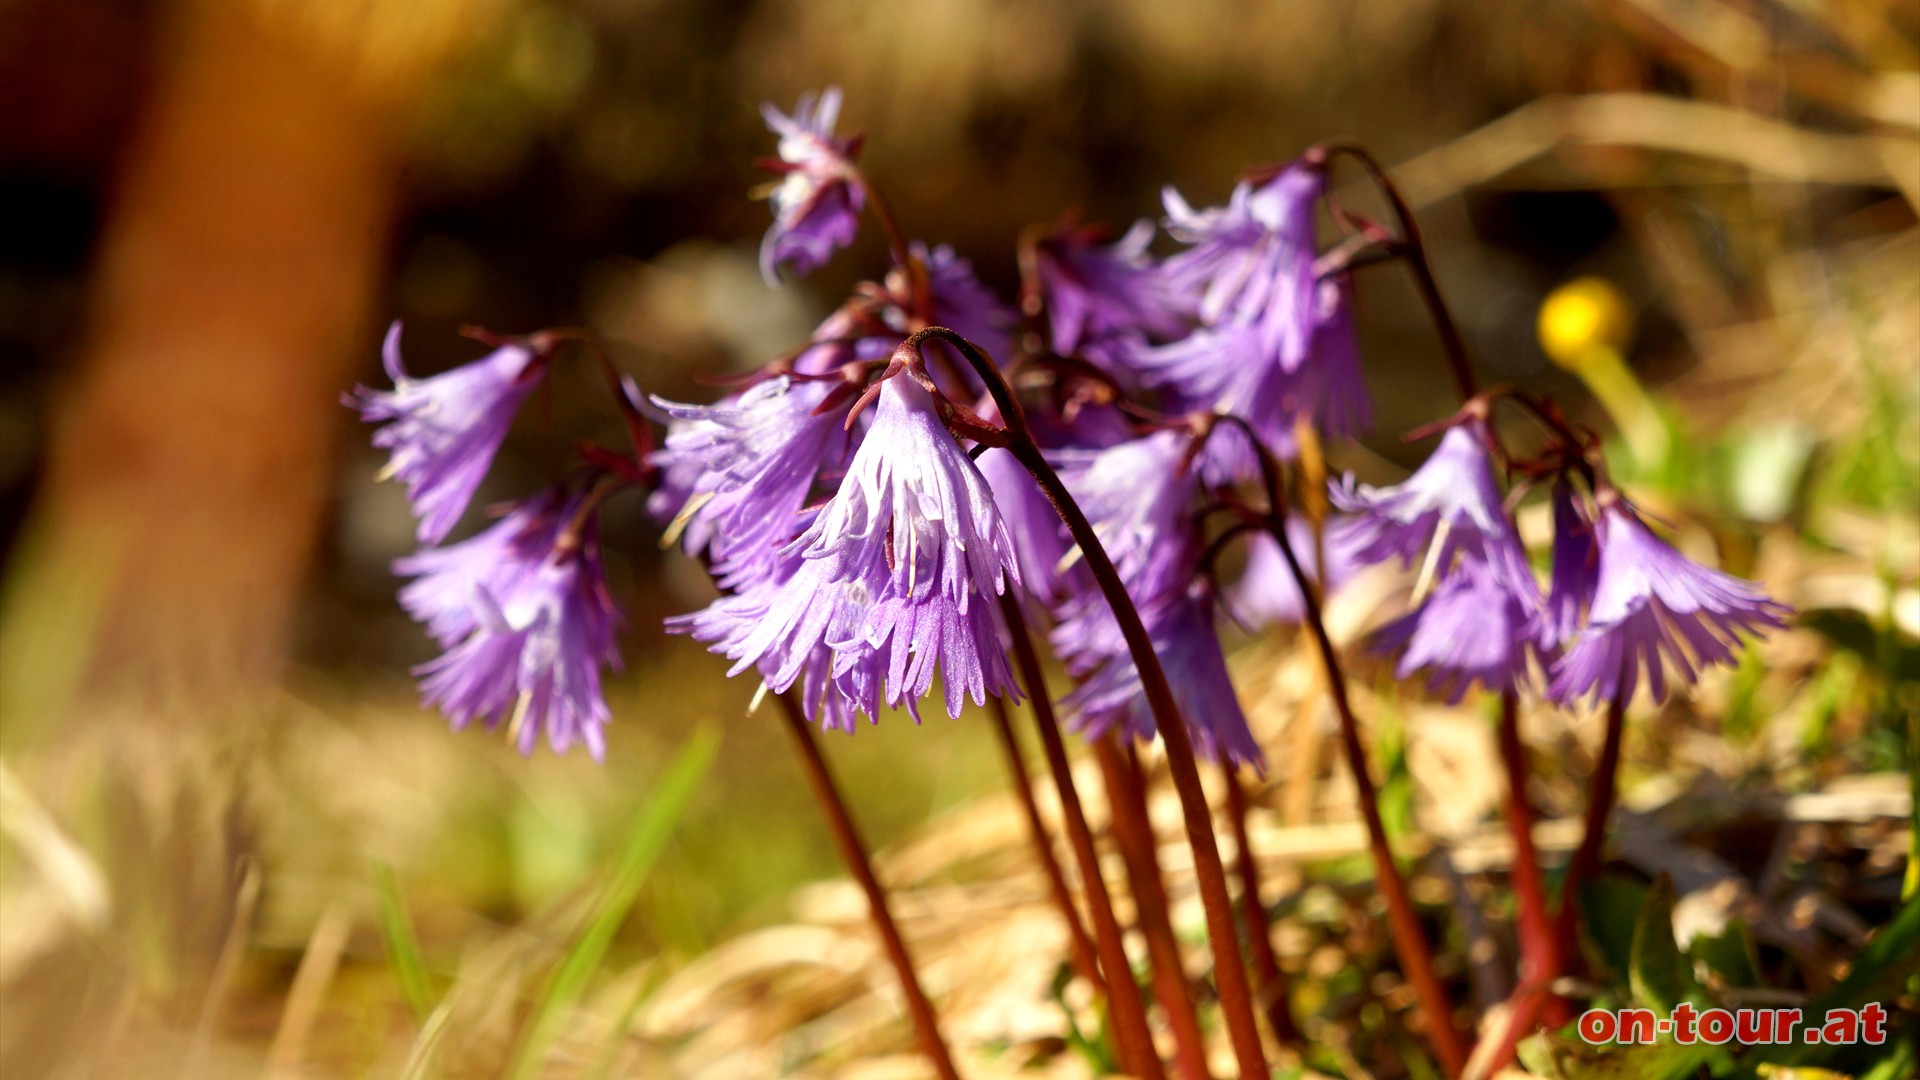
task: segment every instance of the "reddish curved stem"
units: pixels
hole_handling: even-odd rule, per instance
[[[1099,862],[1099,855],[1079,797],[1037,654],[1017,599],[1009,593],[1001,598],[1003,615],[1011,638],[1015,662],[1031,703],[1034,719],[1062,807],[1070,843],[1082,879],[1108,994],[1109,1013],[1120,1047],[1123,1067],[1132,1074],[1156,1080],[1164,1080],[1164,1070],[1152,1041],[1145,1009],[1126,954],[1121,933]]]
[[[1390,846],[1379,809],[1378,791],[1370,771],[1367,751],[1349,698],[1347,685],[1337,652],[1325,625],[1316,582],[1305,572],[1286,528],[1287,505],[1278,467],[1270,452],[1234,417],[1221,418],[1240,425],[1255,451],[1270,506],[1267,525],[1302,596],[1303,622],[1318,651],[1339,722],[1342,747],[1357,790],[1379,888],[1386,903],[1395,951],[1429,1028],[1429,1037],[1447,1075],[1458,1078],[1467,1064],[1468,1044],[1453,1023],[1450,1000],[1434,969],[1432,950]]]
[[[821,807],[844,863],[867,896],[870,918],[899,980],[910,1018],[922,1051],[942,1080],[960,1080],[938,1025],[937,1016],[920,983],[911,956],[893,918],[884,888],[878,881],[854,822],[799,706],[790,694],[780,694],[781,711],[793,738],[815,799]]]
[[[1266,1077],[1268,1068],[1254,1015],[1250,985],[1238,944],[1224,869],[1191,742],[1170,685],[1135,605],[1093,528],[1028,431],[1022,410],[1002,374],[985,355],[958,333],[942,327],[928,327],[909,336],[900,348],[919,354],[925,339],[937,338],[950,342],[976,371],[992,397],[1007,428],[1008,449],[1032,475],[1066,526],[1116,619],[1141,680],[1142,689],[1164,745],[1193,855],[1198,889],[1205,911],[1217,989],[1239,1070],[1245,1077]]]
[[[1104,996],[1106,991],[1099,969],[1093,944],[1082,922],[1032,791],[1032,783],[1013,729],[1005,699],[995,697],[991,703],[995,730],[1002,748],[1015,792],[1027,822],[1032,845],[1047,882],[1050,895],[1068,931],[1070,951],[1075,972]]]
[[[1146,801],[1144,784],[1111,738],[1101,738],[1092,744],[1107,790],[1114,832],[1126,864],[1137,910],[1139,927],[1149,946],[1152,986],[1176,1038],[1176,1069],[1188,1080],[1209,1080],[1205,1044],[1170,919],[1168,898]]]
[[[1276,1039],[1283,1044],[1297,1043],[1301,1035],[1290,1011],[1287,980],[1278,963],[1271,939],[1271,931],[1264,901],[1261,895],[1258,869],[1252,849],[1248,824],[1248,803],[1241,776],[1236,770],[1228,773],[1228,809],[1237,848],[1236,869],[1241,885],[1241,907],[1251,952],[1259,1002]]]
[[[1616,700],[1609,703],[1603,746],[1590,783],[1590,795],[1581,843],[1576,850],[1563,880],[1555,929],[1559,956],[1571,958],[1576,947],[1580,888],[1598,869],[1602,860],[1608,822],[1616,800],[1618,775],[1624,735],[1624,703]]]

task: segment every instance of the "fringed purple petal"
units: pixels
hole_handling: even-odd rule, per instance
[[[390,392],[357,387],[347,402],[357,408],[366,422],[385,423],[371,438],[375,446],[392,452],[385,473],[406,484],[422,543],[437,543],[449,533],[465,511],[490,468],[520,406],[545,369],[531,350],[519,345],[504,346],[478,360],[426,379],[408,377],[399,357],[400,322],[392,324],[384,344],[384,365],[396,384]]]
[[[1693,682],[1699,668],[1733,662],[1740,639],[1784,626],[1791,609],[1769,598],[1750,582],[1694,564],[1652,533],[1628,504],[1616,498],[1605,502],[1594,530],[1598,540],[1598,567],[1586,624],[1554,669],[1550,694],[1564,703],[1590,695],[1599,700],[1625,701],[1632,698],[1643,670],[1655,702],[1666,696],[1665,668],[1671,666],[1685,683]]]

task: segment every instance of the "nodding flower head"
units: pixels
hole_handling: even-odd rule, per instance
[[[1123,584],[1144,618],[1151,621],[1157,608],[1183,599],[1198,570],[1202,552],[1195,511],[1200,479],[1187,460],[1193,440],[1185,431],[1162,430],[1098,451],[1062,451],[1057,454],[1060,476],[1087,517]],[[1123,637],[1105,599],[1075,560],[1072,568],[1076,585],[1056,601],[1051,642],[1072,674],[1085,674],[1126,649]],[[1078,560],[1077,549],[1067,559]]]
[[[1594,530],[1598,548],[1597,573],[1585,624],[1554,668],[1550,693],[1563,703],[1586,696],[1622,704],[1634,695],[1642,669],[1655,702],[1664,700],[1667,690],[1664,668],[1669,664],[1689,683],[1704,666],[1732,662],[1742,634],[1755,635],[1784,626],[1791,609],[1769,598],[1750,582],[1695,564],[1652,533],[1631,506],[1616,494],[1603,495]]]
[[[1303,420],[1329,437],[1357,434],[1371,426],[1371,406],[1361,372],[1350,311],[1350,282],[1342,275],[1323,280],[1317,274],[1314,209],[1324,190],[1324,173],[1318,165],[1295,163],[1262,184],[1241,183],[1225,207],[1195,212],[1173,191],[1166,192],[1169,231],[1193,247],[1165,261],[1165,275],[1200,324],[1192,334],[1156,347],[1130,351],[1125,357],[1147,384],[1172,390],[1184,408],[1209,410],[1242,417],[1269,452],[1285,460],[1297,455],[1296,429]],[[1222,484],[1255,476],[1258,464],[1243,432],[1234,431],[1208,443],[1204,468],[1209,481]]]
[[[1308,361],[1292,371],[1277,365],[1244,365],[1224,372],[1213,399],[1182,399],[1184,406],[1241,417],[1264,450],[1281,460],[1290,460],[1300,455],[1300,428],[1304,424],[1322,438],[1355,436],[1372,428],[1372,405],[1359,358],[1350,309],[1349,285],[1343,277],[1321,281],[1317,287]],[[1222,344],[1225,331],[1201,329],[1182,341],[1130,355],[1145,370],[1177,374],[1184,368],[1203,373],[1217,364],[1217,356],[1234,348]],[[1246,432],[1236,426],[1215,431],[1201,454],[1203,476],[1212,484],[1230,484],[1259,476],[1259,463]]]
[[[784,264],[802,276],[811,272],[853,241],[868,195],[853,161],[859,140],[835,138],[834,131],[841,105],[840,89],[830,87],[816,99],[812,94],[803,95],[790,116],[769,104],[761,106],[766,125],[778,136],[777,158],[763,164],[784,175],[769,195],[775,219],[763,241],[760,258],[762,273],[770,283],[777,283],[777,268]]]
[[[1213,603],[1198,588],[1158,607],[1148,618],[1147,629],[1155,651],[1161,661],[1197,753],[1228,766],[1245,764],[1264,770],[1264,759],[1234,692],[1212,615]],[[1158,732],[1147,704],[1137,668],[1123,646],[1097,666],[1088,678],[1061,700],[1072,728],[1093,739],[1116,729],[1133,739],[1151,740]]]
[[[383,476],[394,476],[406,485],[422,543],[436,543],[447,535],[465,511],[485,477],[523,401],[544,374],[546,359],[525,344],[505,344],[482,358],[435,376],[417,380],[406,373],[400,355],[401,324],[396,321],[385,336],[382,362],[395,387],[388,392],[358,386],[346,402],[359,410],[364,421],[385,424],[371,437],[374,446],[391,451]]]
[[[1129,591],[1143,604],[1184,589],[1196,552],[1195,502],[1200,478],[1190,466],[1191,435],[1181,430],[1160,430],[1117,445],[1093,451],[1064,450],[1058,453],[1060,476],[1087,517]]]
[[[731,675],[756,667],[771,690],[784,692],[803,676],[841,696],[823,715],[835,719],[877,710],[878,702],[910,708],[928,691],[936,667],[945,674],[948,714],[957,716],[966,698],[1014,693],[990,598],[1020,581],[1013,544],[981,472],[947,430],[933,394],[907,373],[881,383],[871,425],[832,498],[816,510],[801,535],[781,550],[782,571],[702,611],[671,622],[735,661]],[[821,715],[819,702],[805,701],[812,715]]]
[[[1517,590],[1488,564],[1469,558],[1444,577],[1417,609],[1379,630],[1374,639],[1375,650],[1400,656],[1396,676],[1404,679],[1424,668],[1430,672],[1429,689],[1445,693],[1450,703],[1457,703],[1474,683],[1490,691],[1515,690],[1528,675],[1528,654],[1537,650],[1528,630],[1535,613],[1523,590]]]
[[[1166,260],[1166,277],[1205,328],[1245,331],[1230,338],[1241,354],[1221,358],[1221,363],[1275,364],[1292,371],[1306,359],[1316,303],[1314,208],[1324,189],[1324,172],[1318,166],[1296,163],[1261,185],[1244,182],[1236,187],[1227,206],[1196,212],[1170,187],[1165,193],[1168,231],[1192,247]]]
[[[656,517],[683,531],[686,551],[706,555],[715,581],[731,592],[773,572],[774,556],[801,530],[799,515],[820,475],[840,468],[853,435],[844,429],[840,418],[821,408],[838,384],[776,377],[711,406],[683,405],[655,398],[654,403],[672,418],[664,446],[652,457],[664,480],[648,504]]]
[[[1149,338],[1161,339],[1179,336],[1187,327],[1176,295],[1160,266],[1146,254],[1154,232],[1151,222],[1141,220],[1117,241],[1105,243],[1107,233],[1098,228],[1065,223],[1033,245],[1034,284],[1046,312],[1051,348],[1057,355],[1081,357],[1103,366],[1115,351],[1144,348]]]
[[[590,511],[583,512],[583,495],[552,492],[518,504],[488,530],[461,544],[424,551],[395,563],[396,572],[416,579],[402,591],[403,605],[446,649],[440,657],[416,669],[426,703],[437,707],[460,729],[477,720],[492,729],[506,723],[510,739],[522,753],[530,753],[543,731],[554,750],[564,751],[579,740],[596,759],[604,754],[603,728],[610,715],[602,693],[600,667],[620,663],[614,637],[620,617],[607,589]]]
[[[1397,558],[1409,566],[1425,558],[1433,569],[1443,573],[1459,558],[1484,562],[1515,584],[1533,581],[1524,550],[1504,507],[1504,499],[1488,447],[1490,437],[1481,420],[1471,420],[1449,428],[1428,460],[1401,484],[1383,487],[1354,484],[1350,476],[1331,492],[1336,507],[1351,514],[1341,526],[1343,543],[1352,543],[1357,560],[1370,564]]]

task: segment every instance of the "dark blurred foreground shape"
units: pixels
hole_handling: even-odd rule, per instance
[[[333,440],[344,424],[335,403],[355,372],[382,281],[398,179],[397,103],[472,25],[475,2],[379,6],[185,0],[160,9],[157,71],[114,191],[86,299],[85,327],[70,374],[58,387],[40,501],[27,528],[16,568],[10,630],[14,673],[59,697],[62,672],[92,695],[126,689],[187,704],[223,701],[230,692],[271,682],[285,659],[292,611],[312,554],[329,486]]]
[[[398,179],[396,104],[464,33],[475,3],[408,6],[415,20],[357,5],[181,0],[152,11],[158,61],[108,206],[68,374],[58,385],[40,494],[9,570],[0,707],[10,748],[56,725],[79,729],[52,762],[62,818],[84,806],[109,854],[101,904],[75,909],[139,943],[129,971],[79,938],[33,932],[50,913],[16,895],[19,937],[5,964],[8,981],[40,992],[9,994],[0,1051],[11,1075],[50,1075],[115,1015],[121,995],[136,986],[164,1001],[188,1001],[228,976],[215,965],[230,935],[252,925],[259,843],[245,760],[216,729],[253,718],[285,660],[292,615],[325,512],[342,387],[350,383],[383,277]],[[29,830],[38,812],[7,776],[9,830]],[[205,1041],[175,1045],[183,1075],[206,1075]]]

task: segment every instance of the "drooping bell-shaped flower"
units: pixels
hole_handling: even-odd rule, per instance
[[[610,716],[601,687],[600,667],[620,664],[614,638],[620,616],[607,589],[591,513],[582,513],[582,496],[553,492],[518,504],[488,530],[461,544],[424,551],[396,563],[395,572],[416,578],[401,592],[404,606],[446,650],[441,656],[416,669],[425,702],[442,710],[457,730],[477,721],[492,729],[506,723],[510,739],[522,753],[530,753],[543,732],[552,749],[563,752],[578,740],[598,759],[605,751],[603,728]]]
[[[1105,230],[1067,222],[1032,245],[1033,283],[1046,314],[1051,350],[1061,356],[1080,357],[1107,368],[1117,352],[1144,349],[1150,341],[1180,336],[1187,327],[1177,298],[1161,267],[1146,254],[1154,232],[1151,222],[1141,220],[1119,239],[1108,244]]]
[[[783,175],[768,195],[775,219],[763,241],[760,256],[761,271],[769,283],[778,283],[778,268],[784,264],[800,275],[808,274],[853,241],[868,194],[853,160],[858,150],[858,139],[835,138],[834,131],[841,105],[841,92],[831,86],[816,99],[811,93],[801,96],[791,116],[766,103],[761,109],[768,128],[778,136],[777,157],[761,164]]]
[[[664,445],[652,458],[665,479],[649,501],[655,516],[684,529],[684,544],[689,554],[706,554],[713,577],[722,588],[733,592],[770,573],[776,552],[799,533],[798,513],[808,502],[817,477],[840,467],[852,436],[836,416],[819,411],[836,384],[775,377],[711,406],[684,405],[655,398],[654,403],[672,418]]]
[[[1162,429],[1111,447],[1090,451],[1060,451],[1057,465],[1062,479],[1086,516],[1128,589],[1149,602],[1185,588],[1195,539],[1194,504],[1199,482],[1188,460],[1192,440],[1188,432]]]
[[[1292,370],[1305,359],[1316,301],[1314,207],[1324,191],[1325,171],[1314,165],[1295,162],[1264,183],[1241,182],[1225,207],[1196,211],[1171,187],[1164,193],[1169,232],[1192,247],[1166,260],[1167,279],[1184,295],[1203,328],[1236,327],[1252,331],[1241,343],[1251,352],[1234,360],[1272,362]]]
[[[1157,608],[1147,618],[1148,635],[1163,666],[1197,754],[1227,765],[1251,765],[1264,770],[1264,759],[1235,694],[1213,619],[1213,604],[1199,588]],[[1071,727],[1093,739],[1116,729],[1132,739],[1150,740],[1158,734],[1151,710],[1147,705],[1137,667],[1125,649],[1106,658],[1090,675],[1061,701]]]
[[[1200,547],[1195,515],[1199,478],[1188,460],[1192,437],[1182,431],[1162,430],[1111,447],[1090,451],[1063,450],[1056,455],[1060,476],[1086,516],[1131,598],[1145,617],[1161,605],[1184,595],[1197,569]],[[1074,674],[1083,674],[1126,648],[1104,596],[1088,581],[1058,601],[1051,638],[1056,652]]]
[[[935,398],[909,374],[881,384],[869,432],[849,462],[835,495],[813,512],[801,535],[783,548],[781,572],[695,614],[670,621],[670,628],[689,632],[735,662],[731,675],[755,668],[772,691],[784,692],[810,672],[823,688],[830,681],[870,717],[878,703],[863,696],[871,692],[890,706],[912,705],[929,690],[936,669],[944,674],[948,714],[957,716],[966,698],[1015,693],[995,622],[993,598],[1020,581],[1014,546],[982,474],[946,428]],[[832,654],[822,669],[821,648]]]
[[[1401,484],[1382,487],[1354,484],[1350,475],[1330,492],[1335,505],[1350,515],[1340,526],[1342,544],[1351,544],[1356,559],[1367,564],[1396,559],[1409,566],[1426,559],[1428,574],[1445,573],[1457,560],[1470,559],[1486,564],[1517,589],[1533,582],[1523,546],[1504,508],[1504,499],[1488,447],[1490,438],[1481,420],[1471,420],[1449,428],[1428,460]]]
[[[1423,669],[1429,672],[1429,688],[1456,704],[1475,683],[1490,691],[1515,690],[1528,675],[1528,656],[1537,649],[1529,630],[1534,613],[1523,590],[1517,590],[1489,565],[1477,559],[1466,559],[1442,578],[1419,607],[1377,631],[1373,642],[1377,651],[1399,655],[1396,676],[1404,679]]]
[[[1165,279],[1199,322],[1199,329],[1182,340],[1142,353],[1136,359],[1148,384],[1172,388],[1191,407],[1210,408],[1264,424],[1267,415],[1261,408],[1283,394],[1281,377],[1298,371],[1308,358],[1319,309],[1313,210],[1325,187],[1321,168],[1296,163],[1262,184],[1240,183],[1225,206],[1196,212],[1171,188],[1165,192],[1168,231],[1192,247],[1165,260]]]
[[[1550,694],[1562,703],[1590,695],[1602,701],[1624,702],[1632,697],[1643,671],[1653,700],[1663,701],[1667,692],[1665,668],[1669,665],[1688,683],[1706,666],[1733,662],[1742,634],[1755,635],[1783,626],[1790,609],[1768,597],[1749,581],[1695,564],[1654,534],[1629,504],[1613,492],[1601,496],[1598,518],[1593,524],[1598,549],[1597,575],[1585,624],[1554,668]]]
[[[1321,280],[1316,287],[1315,313],[1309,348],[1309,362],[1301,367],[1293,393],[1277,410],[1281,415],[1308,416],[1324,438],[1353,437],[1372,430],[1373,408],[1363,372],[1352,311],[1351,281],[1345,274]]]
[[[1248,367],[1234,374],[1213,401],[1184,401],[1188,408],[1205,408],[1242,418],[1269,453],[1281,460],[1291,460],[1300,454],[1300,428],[1304,423],[1322,439],[1357,436],[1372,428],[1372,404],[1361,367],[1350,307],[1349,286],[1344,277],[1320,281],[1307,361],[1291,371],[1279,366]],[[1211,483],[1226,484],[1258,477],[1259,463],[1245,433],[1235,426],[1216,430],[1201,454],[1202,473]],[[1217,340],[1205,331],[1146,355],[1163,358],[1184,354],[1202,359]]]
[[[404,482],[418,525],[417,536],[424,543],[437,543],[447,535],[465,511],[489,469],[523,401],[539,381],[546,368],[545,358],[524,344],[508,343],[479,359],[435,376],[415,380],[406,373],[400,355],[401,323],[393,323],[383,344],[383,364],[395,387],[389,392],[358,386],[347,401],[368,422],[384,424],[371,436],[374,446],[391,451],[384,474]]]

